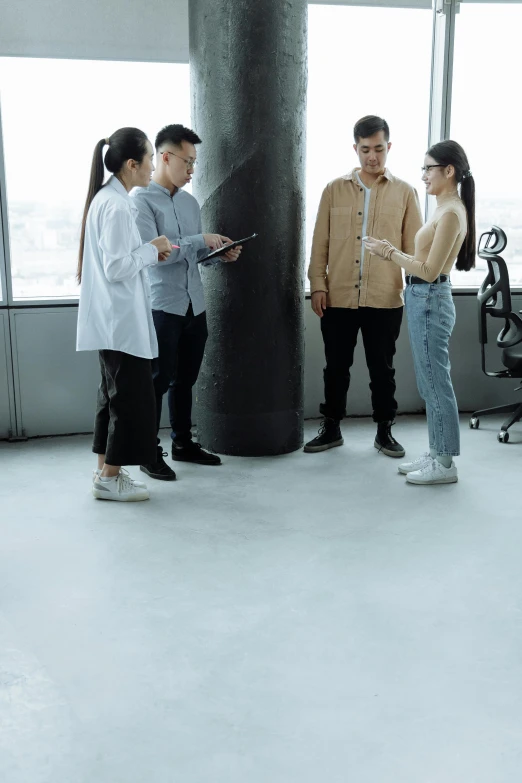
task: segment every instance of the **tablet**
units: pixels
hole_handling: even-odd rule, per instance
[[[222,255],[229,250],[234,248],[238,246],[241,246],[254,239],[259,235],[256,233],[248,237],[227,244],[222,247],[215,250],[211,252],[206,256],[197,261],[200,263],[214,258]]]

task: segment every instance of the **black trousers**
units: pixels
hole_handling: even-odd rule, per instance
[[[107,464],[116,466],[145,464],[155,462],[157,450],[156,441],[156,422],[155,399],[152,377],[151,360],[133,356],[119,351],[101,350],[99,354],[101,378],[98,394],[94,429],[93,452],[97,454],[105,454],[105,460]]]
[[[346,403],[350,380],[350,369],[353,363],[353,357],[359,331],[361,331],[370,378],[370,386],[373,410],[373,419],[377,422],[394,420],[397,411],[395,375],[393,361],[403,316],[403,307],[390,309],[362,307],[355,309],[329,307],[325,311],[321,320],[321,329],[325,348],[326,364],[324,371],[325,402],[321,407],[322,414],[336,420],[341,420],[346,413]]]
[[[156,310],[152,313],[158,341],[158,358],[153,361],[153,378],[156,401],[157,430],[159,430],[163,396],[168,390],[168,403],[172,439],[181,445],[191,441],[192,389],[197,380],[203,357],[208,334],[205,311],[195,317],[191,304],[186,315],[182,316]]]

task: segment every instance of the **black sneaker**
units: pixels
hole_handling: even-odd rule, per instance
[[[172,481],[176,480],[176,474],[164,460],[163,457],[168,456],[168,452],[164,452],[160,449],[158,449],[157,460],[154,464],[141,465],[140,470],[155,479],[166,481]]]
[[[210,465],[214,466],[221,465],[221,459],[216,454],[212,454],[204,450],[198,442],[190,441],[183,445],[179,445],[173,442],[172,449],[172,459],[175,461],[181,461],[204,465]]]
[[[374,447],[386,455],[395,458],[402,458],[405,454],[405,449],[395,440],[391,434],[392,421],[388,421],[386,422],[379,422],[377,433],[374,443]]]
[[[334,447],[343,445],[344,441],[341,433],[339,421],[325,417],[320,427],[318,435],[304,446],[304,452],[311,453],[323,451]]]

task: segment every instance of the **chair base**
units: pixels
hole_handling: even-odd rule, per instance
[[[522,419],[522,403],[511,403],[513,404],[504,405],[486,409],[478,410],[473,413],[470,419],[469,426],[473,429],[478,429],[480,417],[489,415],[493,415],[507,413],[513,414],[503,422],[497,437],[500,442],[507,443],[509,439],[508,431],[511,426]]]

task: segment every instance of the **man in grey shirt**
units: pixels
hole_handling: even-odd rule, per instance
[[[159,235],[165,235],[175,247],[167,259],[148,271],[151,285],[152,311],[158,342],[159,357],[153,362],[153,375],[156,398],[157,425],[159,430],[163,395],[168,391],[173,460],[209,465],[221,465],[220,458],[203,450],[192,438],[191,430],[192,388],[197,379],[202,362],[207,335],[207,327],[203,287],[197,262],[212,250],[220,248],[232,240],[219,234],[202,234],[200,207],[195,198],[182,190],[191,180],[196,162],[196,146],[202,141],[193,131],[177,123],[163,128],[156,137],[156,168],[149,187],[137,190],[133,195],[138,211],[137,223],[143,241],[147,242]],[[177,476],[167,464],[158,438],[157,463],[141,466],[141,470],[153,478],[173,481]],[[240,247],[206,263],[210,264],[238,260]]]

